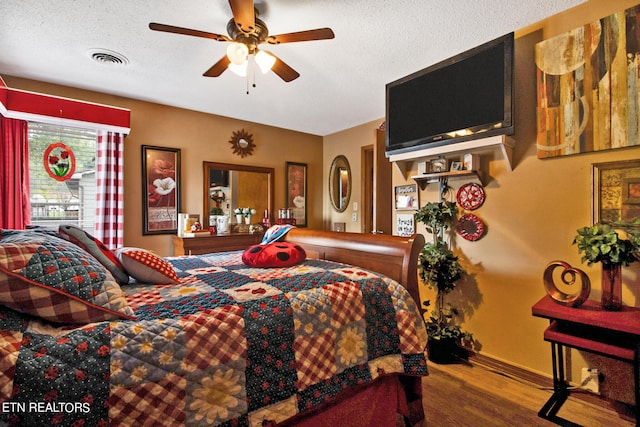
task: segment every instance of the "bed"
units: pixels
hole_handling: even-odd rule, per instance
[[[290,266],[273,268],[252,267],[243,262],[246,251],[162,258],[135,247],[111,252],[87,235],[85,240],[75,241],[67,235],[39,230],[0,230],[0,371],[0,425],[61,425],[78,426],[137,425],[306,426],[357,425],[420,425],[424,418],[420,380],[428,374],[425,355],[426,333],[418,305],[417,258],[425,239],[420,235],[405,237],[332,232],[293,228],[281,239],[291,248],[302,248],[306,257]],[[116,278],[120,269],[135,279]]]

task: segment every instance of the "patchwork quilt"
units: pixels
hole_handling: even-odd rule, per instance
[[[290,267],[269,269],[249,267],[241,262],[242,251],[196,256],[166,258],[180,279],[178,284],[154,284],[132,283],[121,287],[136,320],[121,318],[85,324],[61,325],[0,305],[0,424],[29,426],[186,425],[254,426],[271,425],[328,402],[351,388],[371,383],[381,375],[426,375],[426,332],[415,303],[401,285],[376,273],[343,264],[312,259]]]

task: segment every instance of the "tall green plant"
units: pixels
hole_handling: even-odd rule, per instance
[[[456,219],[457,211],[457,206],[455,202],[443,201],[439,202],[430,202],[424,205],[416,214],[416,220],[423,223],[428,231],[433,234],[433,242],[425,244],[419,255],[418,263],[419,267],[419,276],[428,287],[436,290],[436,302],[426,322],[427,332],[430,338],[437,340],[449,338],[456,339],[471,339],[471,334],[462,330],[460,326],[455,324],[455,317],[459,314],[458,310],[445,300],[445,296],[454,290],[457,282],[466,272],[460,263],[458,258],[445,242],[443,237],[444,231],[452,227]],[[422,304],[426,307],[430,307],[432,301],[428,300]]]

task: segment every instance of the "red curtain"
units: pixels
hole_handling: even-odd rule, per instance
[[[115,249],[123,246],[123,223],[124,219],[123,212],[123,164],[124,134],[104,131],[98,131],[97,148],[97,188],[95,236],[110,249]]]
[[[29,176],[28,131],[27,121],[11,119],[0,116],[0,228],[13,229],[24,229],[31,221],[29,190]]]

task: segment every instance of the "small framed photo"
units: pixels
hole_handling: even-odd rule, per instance
[[[439,159],[434,159],[430,161],[430,172],[446,172],[449,170],[448,167],[448,163],[447,159],[441,158],[437,158]]]
[[[418,209],[419,207],[417,184],[407,184],[409,185],[396,186],[394,190],[395,196],[395,209],[401,210]]]
[[[417,163],[417,171],[419,175],[423,175],[427,173],[428,169],[427,168],[427,163],[426,161],[422,161]]]
[[[451,164],[450,170],[453,171],[459,171],[463,170],[463,163],[459,161],[452,161]]]

